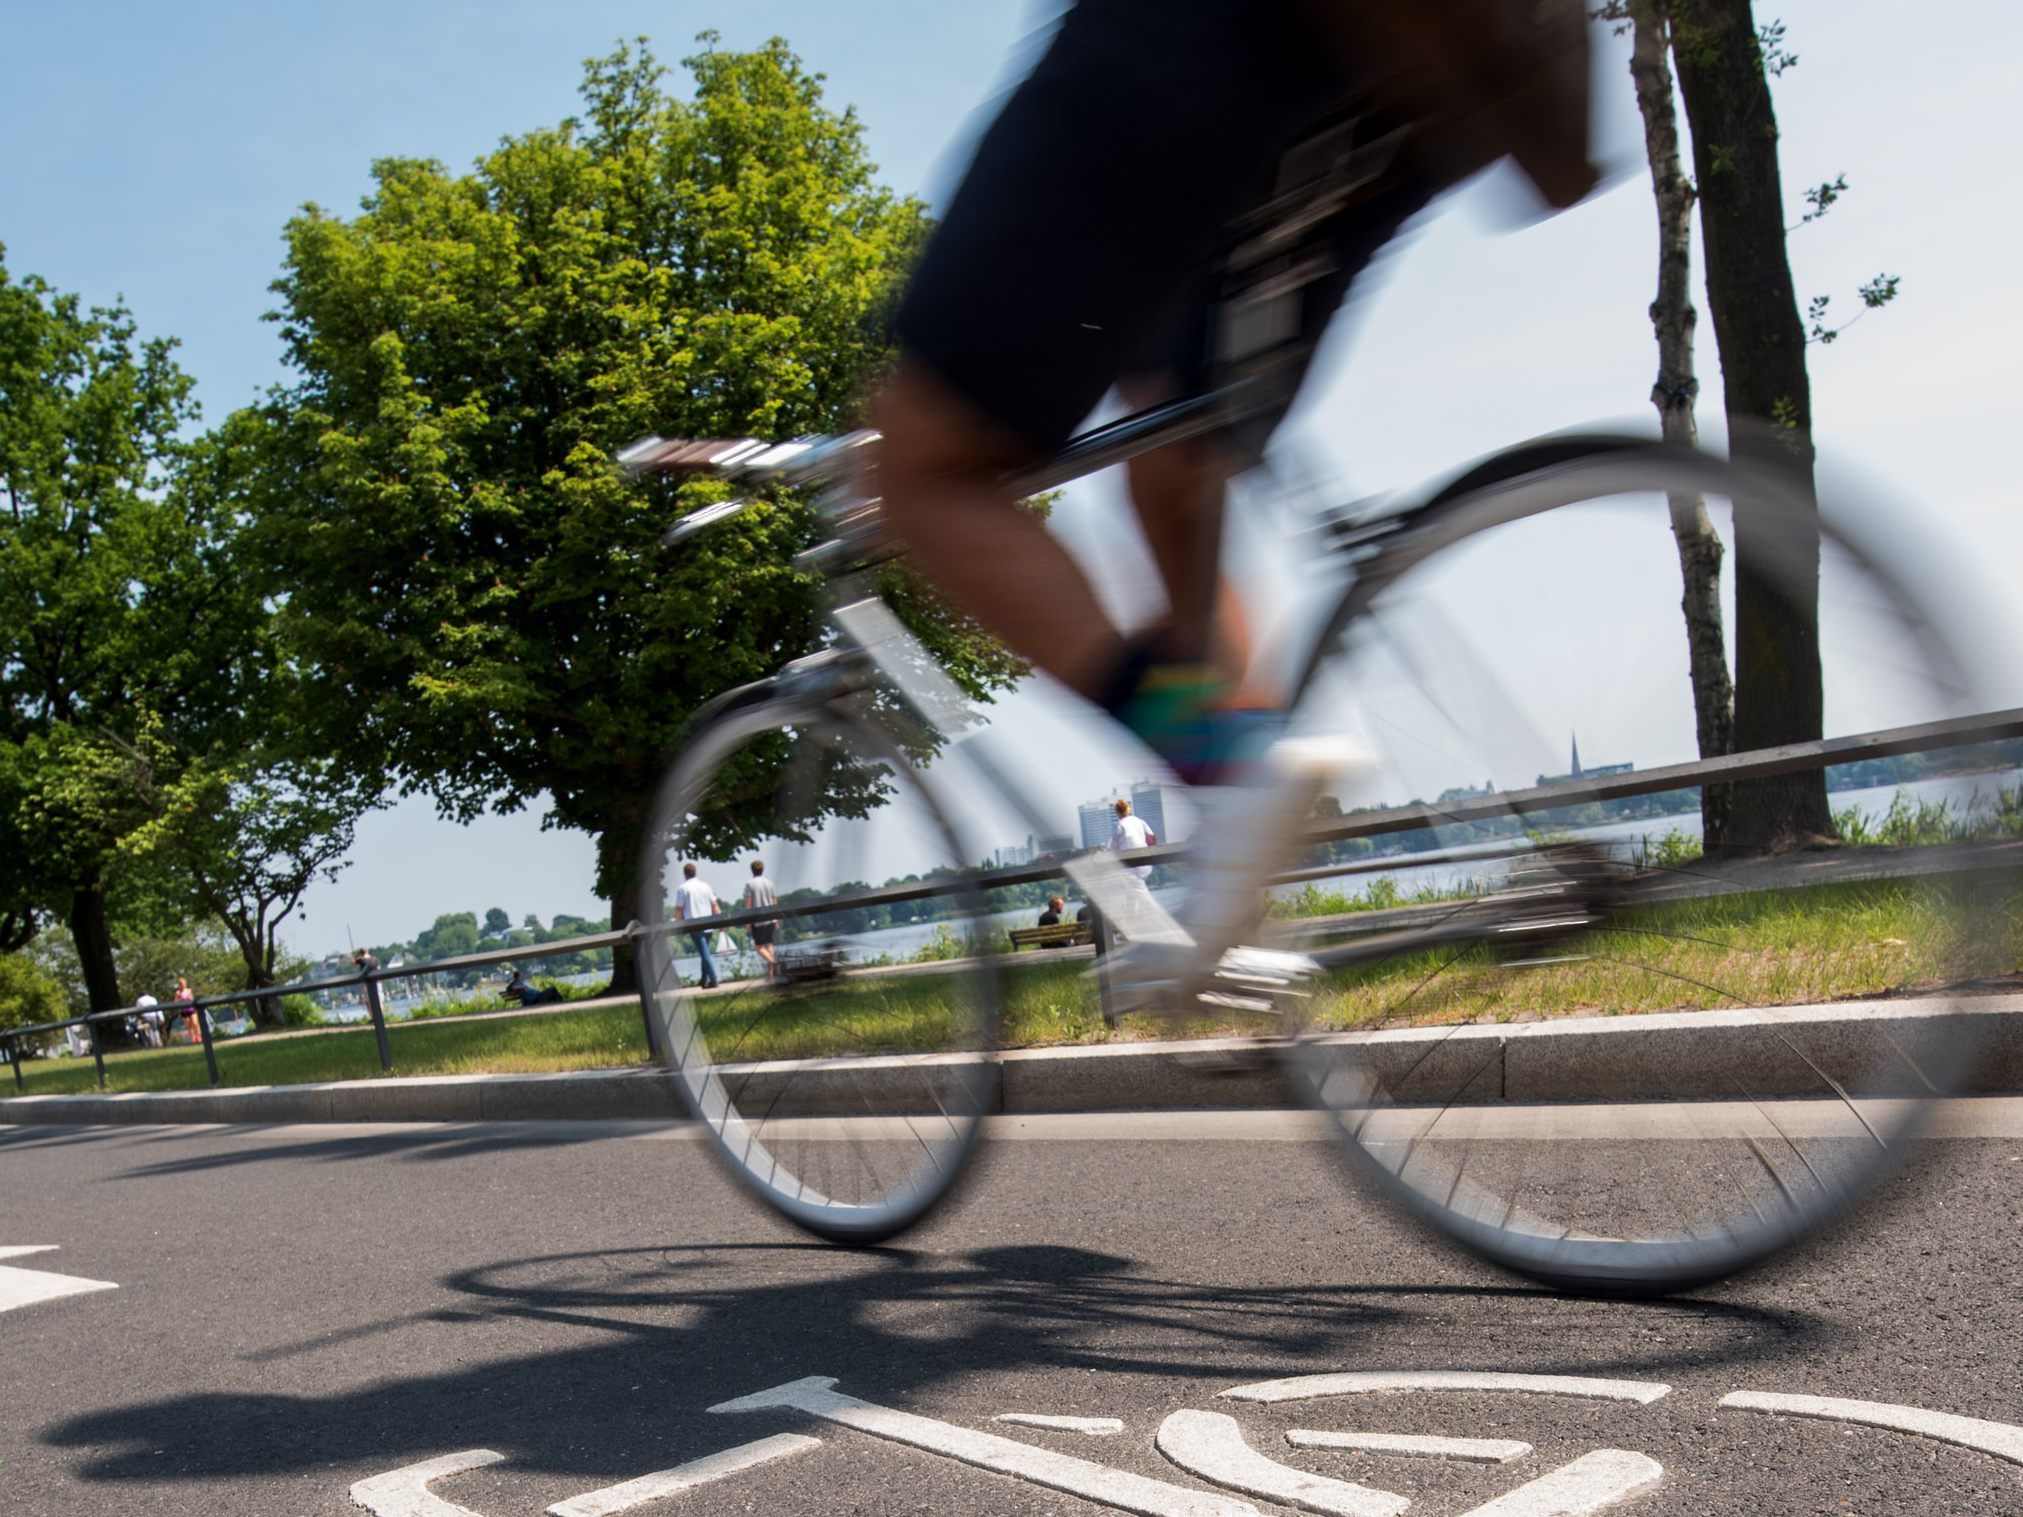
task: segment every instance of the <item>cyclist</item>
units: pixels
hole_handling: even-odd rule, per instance
[[[1258,460],[1334,309],[1373,254],[1439,190],[1503,155],[1514,157],[1549,206],[1571,205],[1596,182],[1587,157],[1584,0],[1079,0],[984,137],[897,314],[902,356],[875,409],[883,438],[879,486],[888,520],[949,599],[1038,666],[1126,723],[1191,783],[1223,779],[1273,693],[1243,688],[1250,650],[1243,609],[1217,572],[1225,481]],[[1275,374],[1270,405],[1231,428],[1143,455],[1129,465],[1130,492],[1170,601],[1164,623],[1129,637],[1106,617],[1080,567],[1001,484],[1010,471],[1052,455],[1113,386],[1134,407],[1198,390],[1243,365]],[[1292,200],[1335,193],[1298,258],[1265,263],[1242,300],[1225,285],[1233,227],[1264,205]]]

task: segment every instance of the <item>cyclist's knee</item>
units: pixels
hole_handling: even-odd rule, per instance
[[[902,522],[916,511],[931,508],[935,497],[951,485],[992,487],[1023,460],[1025,450],[1005,431],[918,360],[904,357],[874,404],[872,421],[883,435],[878,461],[879,488],[889,515]]]

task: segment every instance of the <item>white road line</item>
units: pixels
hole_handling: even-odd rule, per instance
[[[795,1434],[781,1434],[747,1443],[724,1451],[559,1502],[545,1509],[553,1517],[604,1517],[737,1474],[772,1461],[821,1447],[819,1439]]]
[[[100,1281],[8,1266],[0,1266],[0,1311],[6,1311],[43,1301],[95,1291],[119,1288],[115,1282]],[[0,1258],[13,1258],[56,1251],[58,1245],[0,1246]]]
[[[1312,1474],[1273,1460],[1249,1448],[1235,1419],[1220,1413],[1182,1409],[1165,1417],[1155,1439],[1159,1451],[1180,1468],[1211,1483],[1274,1502],[1337,1517],[1394,1517],[1410,1505],[1410,1498],[1354,1483]]]
[[[1125,1424],[1119,1418],[1090,1418],[1070,1416],[1024,1413],[997,1414],[992,1420],[996,1422],[1059,1431],[1075,1432],[1091,1436],[1105,1436],[1121,1433]]]
[[[1663,1477],[1663,1467],[1649,1456],[1629,1451],[1606,1449],[1591,1452],[1495,1500],[1471,1510],[1462,1517],[1586,1517],[1656,1484]]]
[[[393,1470],[355,1483],[349,1490],[351,1501],[380,1517],[479,1517],[469,1509],[434,1495],[427,1488],[429,1481],[503,1461],[506,1456],[487,1448],[453,1453]]]
[[[2023,1426],[1898,1405],[1847,1399],[1744,1391],[1731,1393],[1718,1402],[1720,1408],[1773,1413],[1862,1424],[1892,1430],[1909,1432],[1982,1452],[2018,1464],[2023,1464]]]
[[[1482,1463],[1504,1463],[1532,1452],[1532,1445],[1517,1440],[1473,1439],[1421,1435],[1294,1429],[1285,1434],[1286,1443],[1294,1447],[1354,1451],[1379,1454],[1450,1459]]]
[[[1646,1405],[1670,1393],[1669,1385],[1652,1382],[1506,1372],[1408,1371],[1322,1373],[1256,1383],[1219,1392],[1221,1398],[1270,1403],[1335,1396],[1423,1391],[1462,1392],[1509,1392],[1634,1402]]]
[[[793,1408],[833,1423],[1145,1517],[1260,1517],[1253,1506],[1221,1496],[1187,1489],[993,1435],[868,1403],[835,1391],[836,1378],[816,1375],[709,1407],[711,1413],[735,1413],[777,1408]]]

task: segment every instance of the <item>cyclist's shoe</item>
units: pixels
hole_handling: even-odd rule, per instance
[[[1241,784],[1249,779],[1264,754],[1285,729],[1285,714],[1276,708],[1231,705],[1227,681],[1212,665],[1148,663],[1134,654],[1121,671],[1108,706],[1113,715],[1159,755],[1182,781],[1192,786]]]

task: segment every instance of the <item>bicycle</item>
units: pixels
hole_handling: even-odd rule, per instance
[[[1302,543],[1308,564],[1332,564],[1343,580],[1293,666],[1295,740],[1359,728],[1381,757],[1345,786],[1307,773],[1233,794],[1207,851],[1161,847],[1136,860],[1082,852],[1060,864],[1128,941],[1106,972],[1127,1010],[1164,994],[1170,1016],[1210,1015],[1280,1052],[1300,1094],[1327,1114],[1357,1170],[1411,1214],[1486,1259],[1561,1288],[1639,1294],[1673,1291],[1751,1266],[1838,1217],[1895,1164],[1939,1097],[1967,1073],[2000,1004],[1972,999],[1976,978],[2010,966],[2016,847],[1971,846],[1868,887],[1832,852],[1730,872],[1692,863],[1636,870],[1597,844],[1537,834],[1534,807],[1596,805],[1632,783],[1619,765],[1563,777],[1551,792],[1507,793],[1474,782],[1539,749],[1513,698],[1535,694],[1556,721],[1579,680],[1619,670],[1645,701],[1657,691],[1628,614],[1678,638],[1670,594],[1653,606],[1642,569],[1589,576],[1577,557],[1597,536],[1651,546],[1677,586],[1667,535],[1620,520],[1686,494],[1717,502],[1751,544],[1754,588],[1782,610],[1818,605],[1828,710],[1896,716],[1884,753],[1943,749],[1957,729],[1909,727],[1974,708],[1973,681],[1890,551],[1867,548],[1778,472],[1623,436],[1540,439],[1486,459],[1420,497],[1317,513]],[[967,788],[1004,801],[1042,835],[1051,816],[961,694],[871,585],[895,552],[855,480],[873,433],[781,443],[642,441],[619,456],[636,476],[706,472],[755,492],[690,512],[666,534],[675,543],[753,509],[774,486],[816,490],[829,537],[802,557],[833,587],[820,647],[702,710],[658,791],[639,881],[641,996],[683,1097],[734,1174],[779,1214],[826,1239],[868,1244],[918,1221],[957,1181],[995,1098],[999,1022],[1008,997],[1021,1017],[1080,970],[1020,964],[992,948],[990,890],[1049,869],[981,871]],[[781,904],[719,919],[729,927],[767,919],[828,953],[829,972],[704,995],[684,987],[665,904],[683,859],[727,860],[764,838]],[[1187,901],[1169,913],[1126,866],[1194,858],[1192,900],[1437,861],[1494,875],[1451,898],[1269,919],[1277,943],[1196,941]],[[1670,996],[1723,1030],[1713,1052],[1659,1017],[1638,1069],[1601,1104],[1539,1078],[1535,1053]],[[1032,494],[1225,421],[1258,402],[1241,381],[1086,432],[1017,485]],[[920,965],[839,967],[901,905],[933,899],[962,934]],[[1931,992],[1889,1019],[1818,1014],[1812,976],[1847,969]],[[1433,771],[1470,779],[1416,812],[1361,816],[1350,802]],[[1354,856],[1358,840],[1405,817],[1430,844],[1404,859]],[[1763,921],[1821,912],[1831,953],[1788,951]],[[1794,772],[1818,760],[1783,750],[1732,760],[1727,778]],[[1537,659],[1515,615],[1575,641],[1562,662]],[[1132,977],[1128,945],[1162,944],[1170,974]],[[1569,620],[1543,577],[1565,569],[1586,610]],[[1463,635],[1445,604],[1489,616],[1490,642]],[[903,862],[916,880],[881,892],[866,883]],[[1534,1095],[1510,1100],[1512,1070],[1527,1068]],[[1516,692],[1499,690],[1499,664],[1516,657]]]

